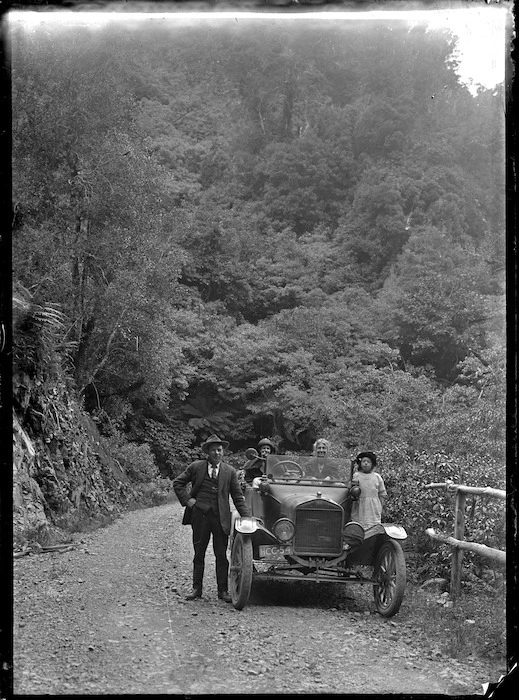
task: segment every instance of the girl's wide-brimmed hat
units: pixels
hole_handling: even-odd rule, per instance
[[[356,458],[356,463],[360,464],[362,458],[365,457],[369,458],[372,462],[372,463],[375,467],[377,463],[376,455],[373,452],[369,451],[365,451],[359,453]]]
[[[270,447],[275,454],[276,450],[275,445],[267,438],[263,438],[258,442],[257,447],[256,449],[260,451],[261,447],[266,445]]]
[[[222,440],[215,434],[209,437],[201,446],[201,449],[207,454],[211,445],[221,445],[225,450],[229,446],[229,442]]]

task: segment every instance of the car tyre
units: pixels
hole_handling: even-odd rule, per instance
[[[406,584],[406,567],[404,553],[399,543],[390,540],[383,543],[377,553],[374,568],[373,577],[377,582],[373,588],[376,610],[384,617],[390,617],[396,614],[400,608],[404,596]]]
[[[234,537],[231,553],[230,577],[230,593],[233,606],[240,611],[247,603],[250,593],[252,583],[253,569],[253,550],[251,537],[238,533]]]

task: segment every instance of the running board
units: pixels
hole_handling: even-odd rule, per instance
[[[346,576],[330,576],[332,575],[310,573],[305,575],[297,576],[285,574],[277,574],[273,572],[255,572],[253,575],[253,581],[262,580],[276,580],[301,582],[310,581],[321,583],[337,583],[341,584],[350,583],[354,583],[376,585],[378,582],[372,579],[360,578],[354,575],[350,577]]]

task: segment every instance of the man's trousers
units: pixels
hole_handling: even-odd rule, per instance
[[[216,560],[216,570],[217,586],[219,592],[227,591],[228,583],[228,563],[227,554],[228,536],[222,529],[218,514],[211,509],[204,513],[200,508],[193,507],[191,522],[194,552],[193,565],[193,588],[202,590],[205,556],[211,533],[213,541],[213,549]]]

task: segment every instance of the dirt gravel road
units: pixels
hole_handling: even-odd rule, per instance
[[[462,663],[434,654],[397,615],[388,621],[375,613],[370,588],[358,585],[264,583],[253,591],[248,605],[241,612],[217,598],[212,547],[208,547],[204,599],[188,602],[183,599],[191,584],[191,529],[181,526],[181,507],[176,503],[128,513],[110,526],[77,538],[78,547],[72,551],[25,556],[14,561],[14,694],[190,694],[317,693],[376,694],[395,693],[482,694],[482,683],[498,681],[481,661]]]

